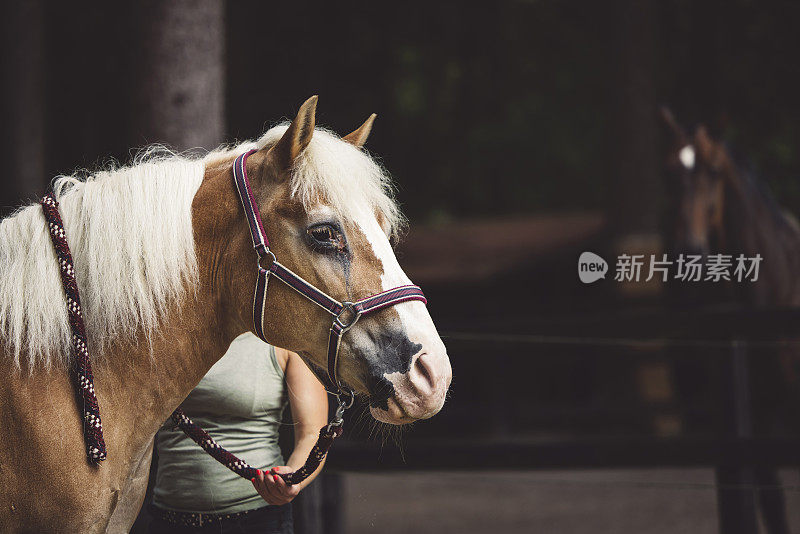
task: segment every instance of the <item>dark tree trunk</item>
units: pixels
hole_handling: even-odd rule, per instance
[[[0,187],[0,215],[6,215],[23,200],[33,200],[43,192],[47,182],[44,171],[44,66],[43,3],[38,0],[10,3],[4,10],[2,29],[3,38],[2,67],[4,91],[2,97],[2,124],[3,134],[2,147],[3,175]]]
[[[133,144],[163,143],[177,150],[185,150],[197,147],[212,149],[222,141],[225,133],[225,19],[225,2],[221,0],[144,0],[135,6],[139,40],[134,62],[137,73],[133,96],[134,104],[131,109],[132,139]],[[145,507],[133,525],[132,533],[145,532],[150,519]],[[156,469],[153,465],[149,490],[144,502],[149,502]]]
[[[173,0],[166,2],[155,0],[146,0],[137,5],[140,29],[140,55],[137,59],[138,76],[133,119],[135,144],[159,142],[180,150],[198,147],[213,148],[221,142],[225,133],[224,96],[225,2],[220,0]]]

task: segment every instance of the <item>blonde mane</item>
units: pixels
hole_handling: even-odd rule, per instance
[[[103,348],[112,340],[144,333],[149,341],[163,315],[172,304],[180,304],[187,287],[195,287],[198,276],[190,207],[207,168],[251,148],[269,146],[278,140],[288,126],[282,124],[271,129],[258,140],[214,150],[203,157],[187,157],[152,148],[143,152],[131,165],[98,172],[84,179],[73,176],[59,176],[53,184],[74,261],[92,358],[102,362]],[[71,336],[57,261],[39,204],[31,204],[0,222],[0,336],[16,367],[67,365],[72,359]],[[317,129],[308,148],[296,162],[292,177],[292,193],[308,207],[322,198],[347,221],[380,213],[394,233],[404,224],[394,197],[390,179],[380,165],[363,151],[325,130]]]

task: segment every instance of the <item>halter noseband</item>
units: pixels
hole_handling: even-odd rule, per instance
[[[327,354],[327,374],[334,389],[328,391],[340,398],[340,408],[348,405],[342,401],[341,396],[350,397],[348,404],[352,403],[353,391],[343,387],[339,380],[337,371],[339,347],[343,336],[363,316],[403,302],[412,301],[428,302],[417,285],[403,285],[373,295],[354,302],[344,301],[340,302],[316,287],[280,263],[270,248],[257,206],[249,183],[246,166],[247,158],[257,150],[251,150],[237,157],[233,166],[234,181],[245,213],[257,258],[258,271],[253,300],[253,320],[255,334],[264,341],[263,323],[269,277],[272,275],[303,296],[326,311],[334,317],[329,334]],[[266,257],[270,260],[269,266],[265,269],[261,263]]]

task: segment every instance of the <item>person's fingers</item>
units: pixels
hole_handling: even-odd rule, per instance
[[[283,504],[283,498],[274,488],[274,484],[270,484],[271,479],[270,475],[259,470],[257,476],[252,479],[253,485],[260,496],[269,504]]]
[[[281,501],[280,504],[286,504],[283,501],[287,498],[283,495],[278,482],[274,479],[278,478],[279,479],[278,475],[274,475],[270,473],[265,473],[264,482],[266,490],[272,499],[279,501]]]
[[[252,485],[253,483],[254,488],[257,492],[264,500],[268,502],[263,482],[263,477],[259,478],[258,474],[253,478],[251,480]]]
[[[279,475],[276,483],[279,489],[283,495],[290,499],[294,498],[300,491],[298,485],[290,485],[285,482]]]
[[[280,475],[280,473],[288,473],[292,472],[291,468],[284,466],[279,466],[271,470],[273,480],[281,495],[289,501],[290,501],[299,494],[299,488],[295,485],[289,485]],[[269,477],[271,473],[267,473],[267,477]]]
[[[273,479],[279,488],[283,491],[289,486],[285,481],[280,475],[282,473],[289,473],[293,470],[287,466],[276,466],[271,471]]]
[[[256,489],[259,490],[259,488],[263,485],[264,473],[260,470],[256,470],[256,476],[251,479],[251,481]]]

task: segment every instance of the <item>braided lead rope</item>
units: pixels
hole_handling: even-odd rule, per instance
[[[88,351],[86,334],[72,257],[68,246],[63,223],[58,210],[58,203],[53,196],[47,194],[40,201],[58,261],[60,273],[65,294],[70,326],[72,334],[74,356],[73,383],[76,394],[82,407],[83,430],[88,460],[95,465],[107,458],[99,407],[94,388],[92,369]]]
[[[45,195],[40,201],[59,264],[63,287],[65,292],[75,356],[75,364],[73,380],[77,395],[82,402],[84,436],[88,460],[96,465],[107,457],[98,403],[94,389],[92,369],[87,347],[85,328],[73,263],[57,201],[52,195]],[[243,478],[251,479],[257,476],[257,470],[222,447],[206,432],[192,421],[179,407],[172,414],[172,419],[181,430],[220,463]],[[342,415],[344,410],[340,408],[335,421],[320,430],[319,438],[312,449],[304,466],[292,473],[279,473],[281,477],[290,485],[302,482],[318,468],[336,438],[342,435]]]
[[[188,417],[180,407],[171,414],[172,421],[190,438],[217,461],[241,477],[250,480],[257,476],[258,470],[228,451],[220,445],[205,431]],[[310,452],[305,464],[299,469],[291,473],[277,473],[289,485],[297,484],[303,481],[316,471],[336,438],[342,434],[341,417],[338,421],[321,428],[318,439]]]

